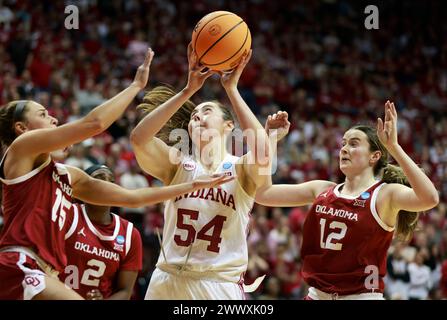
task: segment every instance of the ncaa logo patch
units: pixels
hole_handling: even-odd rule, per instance
[[[363,192],[360,197],[363,199],[367,199],[370,198],[370,193],[368,192]]]
[[[119,234],[116,238],[116,242],[119,244],[123,244],[125,241],[124,236],[120,235]]]
[[[187,171],[191,171],[195,169],[196,168],[196,164],[192,161],[188,161],[183,164],[183,168]]]
[[[232,167],[232,163],[230,162],[225,162],[222,167],[224,168],[222,169],[230,169]]]

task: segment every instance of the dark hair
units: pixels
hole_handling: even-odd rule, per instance
[[[103,170],[106,171],[107,175],[101,174],[100,173],[99,177],[95,177],[102,180],[109,181],[107,174],[111,175],[110,176],[110,181],[113,182],[115,181],[114,174],[112,170],[108,167],[106,165],[102,165],[97,164],[93,165],[84,170],[89,176],[93,176],[95,172],[99,170]]]
[[[24,120],[24,116],[27,110],[28,100],[18,100],[10,102],[4,106],[0,110],[0,141],[4,146],[8,146],[14,141],[17,136],[15,132],[14,127],[15,123]]]
[[[360,130],[366,134],[370,147],[370,152],[381,151],[381,157],[374,166],[373,171],[375,176],[381,176],[381,181],[387,183],[396,183],[405,185],[411,187],[403,171],[399,166],[393,165],[388,162],[389,153],[380,141],[375,127],[364,125],[356,125],[349,130]],[[416,227],[420,212],[412,212],[401,210],[398,214],[396,233],[399,239],[406,241],[410,241]]]
[[[157,134],[156,136],[162,140],[168,145],[172,146],[178,143],[178,141],[170,141],[169,138],[170,133],[175,129],[182,129],[188,131],[188,125],[193,111],[197,105],[189,99],[182,106],[170,119],[165,125]],[[146,93],[143,99],[143,102],[137,106],[137,109],[142,111],[147,114],[153,111],[162,104],[177,94],[172,87],[165,85],[161,86],[158,86]],[[222,111],[224,121],[234,121],[231,111],[218,101],[212,100],[211,102],[216,104]]]

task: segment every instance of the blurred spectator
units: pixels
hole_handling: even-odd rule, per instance
[[[396,300],[408,300],[408,293],[410,278],[408,268],[408,262],[404,258],[402,251],[403,251],[404,245],[401,241],[393,246],[393,253],[388,257],[387,264],[387,274],[385,282],[386,284],[386,294],[389,299]]]
[[[84,170],[93,165],[94,163],[90,161],[87,157],[87,152],[85,144],[87,144],[91,142],[87,139],[86,142],[81,144],[74,145],[70,151],[70,156],[65,160],[65,164],[80,168],[80,169]]]
[[[279,279],[275,277],[271,277],[267,279],[264,292],[259,296],[259,300],[278,300],[282,298],[280,295],[281,293],[281,288]]]
[[[84,88],[79,90],[75,93],[77,102],[78,102],[80,107],[81,115],[82,116],[88,113],[92,109],[96,106],[99,105],[105,101],[105,99],[102,95],[102,93],[95,88],[95,83],[93,78],[87,78]]]
[[[120,180],[120,185],[125,188],[130,189],[136,189],[149,187],[149,184],[146,178],[140,173],[140,169],[137,164],[136,161],[132,161],[130,167],[130,171],[125,172],[121,175]],[[135,223],[140,230],[143,223],[143,218],[145,211],[145,207],[138,208],[123,208],[123,212],[127,218]]]
[[[430,275],[430,268],[423,264],[424,260],[424,254],[421,250],[416,254],[414,262],[409,264],[408,269],[410,280],[408,295],[409,300],[424,300],[428,298],[429,291],[432,286]]]
[[[442,296],[445,299],[447,299],[447,260],[445,260],[442,265],[441,278],[440,285]]]

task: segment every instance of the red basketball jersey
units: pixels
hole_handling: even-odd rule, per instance
[[[386,225],[380,218],[376,209],[376,200],[379,191],[384,184],[377,182],[357,197],[343,195],[338,191],[343,184],[339,184],[320,194],[314,202],[306,218],[303,228],[303,241],[301,251],[303,264],[302,269],[302,275],[307,284],[327,293],[336,293],[342,295],[356,294],[367,292],[383,292],[384,287],[383,278],[386,272],[386,264],[387,252],[393,236],[394,229]]]
[[[67,235],[66,246],[68,264],[64,272],[60,275],[60,279],[84,297],[93,289],[99,289],[105,299],[116,291],[116,282],[119,271],[138,271],[142,269],[142,243],[140,235],[137,229],[133,227],[132,223],[114,214],[112,223],[105,225],[92,222],[88,217],[84,205],[74,204],[74,216],[73,223]]]
[[[59,272],[63,271],[66,264],[65,245],[64,237],[68,228],[71,224],[72,218],[72,192],[70,176],[65,166],[49,159],[39,167],[20,177],[13,179],[1,179],[3,186],[3,205],[4,225],[2,234],[0,238],[0,247],[13,246],[19,246],[30,247],[43,259],[54,267]],[[3,165],[1,171],[3,176]]]

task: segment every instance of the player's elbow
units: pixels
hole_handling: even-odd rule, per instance
[[[438,205],[440,200],[437,192],[434,192],[422,198],[422,197],[418,199],[418,203],[421,205],[422,211],[429,210],[437,206]]]
[[[436,191],[432,193],[431,194],[426,201],[427,201],[427,206],[431,207],[430,208],[430,209],[436,207],[439,203],[440,202],[439,195],[437,191]]]

